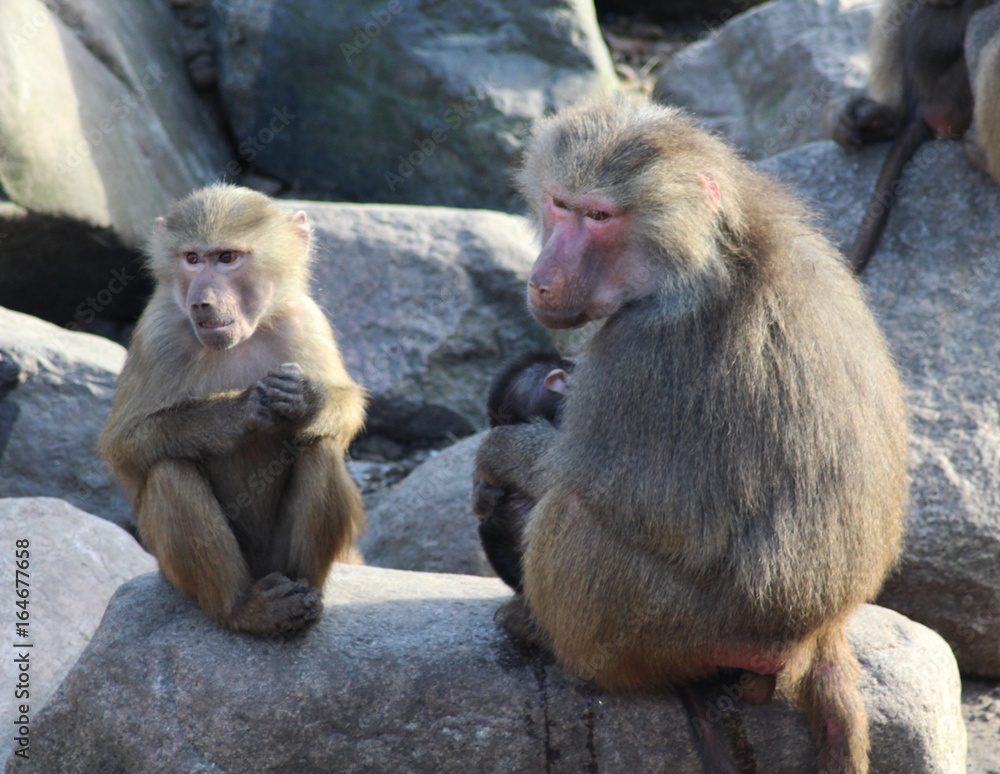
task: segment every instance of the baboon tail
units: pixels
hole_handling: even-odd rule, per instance
[[[920,116],[916,114],[894,139],[875,185],[874,191],[849,254],[850,265],[855,274],[861,274],[868,264],[887,222],[892,205],[899,194],[896,185],[905,166],[923,143],[933,137],[932,130]]]
[[[756,764],[742,727],[742,717],[734,706],[726,713],[720,712],[717,706],[722,695],[718,684],[710,680],[700,680],[680,686],[676,689],[689,718],[693,741],[705,774],[756,774]]]
[[[869,733],[867,716],[859,684],[860,666],[850,649],[843,629],[839,627],[819,635],[812,662],[803,675],[799,684],[798,698],[803,712],[809,721],[819,749],[819,774],[869,774]]]

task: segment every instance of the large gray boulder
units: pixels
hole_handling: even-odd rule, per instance
[[[164,213],[172,199],[220,177],[229,157],[222,134],[207,116],[190,85],[176,33],[176,23],[166,3],[137,3],[122,14],[120,4],[107,0],[22,0],[0,4],[0,135],[4,141],[0,159],[0,183],[10,200],[31,212],[50,214],[113,230],[127,245],[143,245],[152,219]]]
[[[937,141],[924,145],[906,171],[883,238],[864,277],[871,303],[889,339],[907,385],[913,440],[910,510],[906,548],[899,571],[890,579],[879,601],[939,631],[953,647],[960,667],[966,673],[1000,677],[1000,346],[1000,295],[996,281],[1000,271],[1000,188],[968,164],[960,143]],[[813,200],[822,222],[842,244],[851,244],[887,149],[885,144],[848,156],[832,143],[815,143],[767,161],[763,166]]]
[[[130,507],[97,456],[96,440],[110,411],[117,375],[124,361],[125,349],[109,340],[88,334],[71,332],[32,317],[0,308],[0,497],[59,497],[82,509],[124,526],[131,522]]]
[[[149,285],[139,268],[137,249],[144,244],[154,217],[164,214],[173,199],[223,176],[229,156],[226,140],[189,83],[175,21],[166,2],[131,3],[128,14],[114,0],[19,0],[0,4],[0,296],[0,303],[63,325],[74,323],[87,329],[96,319],[123,320],[138,314]]]
[[[0,572],[9,584],[8,599],[1,619],[9,652],[0,661],[0,679],[4,688],[0,705],[2,716],[12,722],[21,715],[20,704],[28,705],[28,717],[35,718],[71,668],[97,628],[111,595],[120,584],[136,575],[155,571],[156,561],[140,547],[133,538],[107,521],[82,511],[61,500],[46,498],[0,498],[0,531],[4,536],[5,549],[0,555]],[[13,747],[14,733],[5,733],[0,740],[0,753],[4,758]],[[27,678],[22,678],[16,657],[28,664]],[[15,572],[20,569],[22,584],[15,585]],[[17,625],[23,628],[28,636],[18,636]],[[15,695],[15,687],[22,688],[27,694]],[[23,589],[28,596],[16,596]],[[27,603],[21,607],[14,606],[19,601]]]
[[[737,14],[745,11],[750,7],[767,0],[599,0],[595,4],[599,13],[626,14],[643,13],[649,18],[670,17],[680,17],[684,18],[697,17],[707,24],[723,23]]]
[[[366,525],[361,547],[366,564],[397,569],[493,576],[493,571],[480,545],[476,519],[471,510],[471,487],[476,451],[486,433],[480,433],[443,450],[421,465],[402,481],[381,494],[376,505],[366,512]]]
[[[343,566],[334,573],[326,591],[327,610],[317,628],[289,642],[235,635],[211,624],[189,599],[181,597],[154,574],[124,584],[112,601],[98,632],[46,709],[31,718],[31,760],[9,759],[6,772],[129,772],[133,774],[234,771],[451,772],[669,772],[700,773],[681,702],[673,695],[629,697],[598,694],[544,659],[518,649],[493,625],[492,614],[507,593],[499,580]],[[965,734],[959,710],[959,677],[948,648],[936,634],[890,611],[866,606],[851,619],[850,637],[864,668],[862,683],[872,725],[872,774],[964,774]],[[797,712],[780,699],[766,706],[742,708],[746,736],[756,752],[759,770],[779,774],[815,772],[815,756],[806,726]]]
[[[534,118],[584,99],[613,92],[618,84],[590,2],[583,0],[473,0],[457,4],[411,3],[400,0],[353,0],[332,5],[322,0],[233,0],[215,3],[213,19],[222,97],[241,160],[318,198],[511,209],[509,168]]]
[[[313,287],[320,305],[328,312],[349,370],[371,393],[367,429],[403,441],[464,436],[486,426],[485,396],[491,379],[504,361],[523,350],[550,347],[547,333],[528,313],[525,298],[526,280],[536,253],[531,234],[522,218],[494,212],[384,205],[347,205],[289,202],[289,207],[305,209],[316,232],[317,252]]]
[[[685,49],[670,61],[656,82],[654,97],[658,100],[686,107],[753,157],[764,157],[823,137],[823,118],[831,99],[865,85],[868,71],[867,38],[875,0],[776,0],[741,14],[717,30],[716,34]]]

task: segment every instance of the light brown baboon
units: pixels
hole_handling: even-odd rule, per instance
[[[522,492],[535,501],[524,534],[523,590],[499,614],[510,633],[549,649],[566,669],[609,690],[653,690],[711,676],[719,667],[750,670],[752,694],[767,699],[770,674],[797,700],[813,728],[824,774],[859,774],[868,770],[868,726],[858,683],[858,665],[846,642],[844,623],[856,606],[876,595],[900,548],[907,484],[907,428],[900,379],[856,280],[795,199],[676,109],[603,104],[560,115],[537,128],[517,180],[540,230],[542,247],[529,279],[528,299],[532,314],[548,328],[571,328],[592,320],[604,320],[576,363],[559,430],[544,421],[493,428],[477,453],[477,489],[492,487]]]
[[[546,421],[556,427],[560,424],[564,397],[567,393],[569,374],[573,368],[572,361],[549,353],[531,352],[514,359],[493,379],[487,401],[487,410],[491,427],[535,421]],[[486,556],[497,575],[516,591],[521,592],[521,564],[524,524],[536,502],[522,492],[479,486],[474,510],[480,517],[478,532]]]
[[[922,143],[934,137],[959,138],[969,129],[975,112],[983,110],[984,115],[975,123],[988,127],[977,135],[988,143],[998,130],[989,131],[1000,118],[1000,111],[995,107],[1000,99],[1000,77],[995,66],[979,68],[979,81],[972,84],[966,54],[966,37],[978,25],[979,9],[992,5],[997,0],[882,0],[869,36],[871,72],[867,95],[857,95],[833,105],[828,115],[830,137],[847,149],[882,140],[894,139],[875,186],[874,192],[848,259],[857,273],[863,271],[876,247],[898,192],[898,183],[904,167]],[[1000,143],[993,148],[992,158],[1000,160]],[[976,39],[976,49],[981,49],[988,41]],[[995,49],[986,55],[996,63]]]
[[[970,160],[1000,184],[1000,33],[1000,5],[994,4],[977,12],[970,21],[965,43],[966,53],[975,106],[973,126],[966,137],[966,147]]]
[[[316,620],[322,611],[321,590],[333,559],[348,551],[362,523],[360,496],[344,465],[344,450],[363,424],[365,396],[344,369],[331,329],[307,291],[311,236],[304,213],[287,215],[266,196],[234,186],[216,185],[191,194],[156,222],[148,257],[157,287],[138,324],[119,380],[112,412],[100,438],[100,450],[133,504],[142,541],[158,560],[163,575],[177,590],[194,597],[207,615],[229,628],[263,634],[294,631]]]

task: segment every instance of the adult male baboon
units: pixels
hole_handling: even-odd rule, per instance
[[[156,290],[138,324],[119,381],[112,412],[100,438],[100,450],[131,500],[144,544],[157,557],[162,574],[180,591],[195,597],[207,616],[230,628],[263,634],[294,631],[317,619],[322,609],[320,590],[335,557],[348,551],[363,519],[359,494],[344,466],[344,450],[363,424],[364,394],[345,371],[329,325],[307,292],[310,233],[304,212],[288,216],[264,195],[233,186],[216,185],[189,195],[156,223],[149,250],[149,264],[156,281]]]
[[[567,113],[540,124],[517,179],[540,229],[542,248],[530,277],[528,297],[532,314],[547,328],[571,328],[592,320],[604,320],[576,363],[559,430],[544,421],[493,428],[477,453],[477,486],[522,491],[536,502],[524,533],[523,592],[504,605],[501,618],[511,633],[550,649],[565,668],[605,689],[653,689],[703,678],[726,666],[773,676],[799,701],[818,741],[823,774],[858,774],[868,769],[868,725],[857,681],[858,667],[844,636],[845,621],[858,604],[874,597],[899,551],[906,493],[907,430],[900,380],[858,284],[794,199],[675,108],[602,104]],[[756,687],[769,694],[766,678]]]
[[[980,165],[989,170],[988,158],[992,159],[995,178],[1000,167],[1000,144],[995,127],[1000,119],[1000,76],[996,51],[987,50],[984,66],[969,67],[996,33],[996,23],[980,11],[997,0],[882,0],[869,36],[871,72],[867,95],[857,95],[833,106],[828,116],[830,136],[846,148],[894,138],[849,257],[857,274],[864,270],[886,224],[891,207],[899,193],[898,184],[903,168],[923,142],[934,137],[960,138],[975,120],[978,140],[970,141],[970,157],[981,157]]]

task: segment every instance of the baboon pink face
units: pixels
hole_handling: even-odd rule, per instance
[[[178,250],[176,296],[178,303],[190,319],[195,335],[204,347],[214,350],[224,350],[235,346],[251,337],[271,304],[275,291],[275,284],[255,269],[252,252],[228,247],[208,247],[188,245]]]
[[[635,250],[630,236],[632,217],[612,202],[593,195],[571,196],[555,189],[545,191],[542,219],[542,247],[529,279],[529,303],[532,314],[545,326],[552,329],[574,328],[593,320],[599,320],[614,314],[623,304],[650,291],[649,273],[643,271],[644,262]]]

